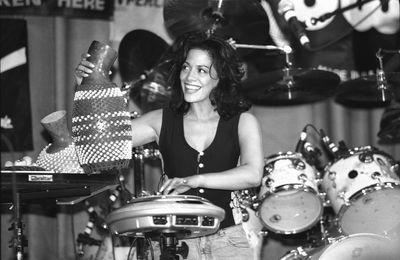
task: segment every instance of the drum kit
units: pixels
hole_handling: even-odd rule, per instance
[[[399,239],[400,223],[400,181],[398,169],[399,165],[395,162],[391,156],[371,146],[353,148],[339,155],[332,161],[327,164],[322,171],[318,171],[314,166],[308,163],[303,153],[285,152],[267,157],[264,169],[264,174],[258,198],[252,201],[254,208],[267,230],[275,233],[288,235],[297,234],[310,230],[320,222],[320,239],[304,246],[299,247],[284,255],[280,260],[331,259],[398,259],[399,255],[395,246]]]

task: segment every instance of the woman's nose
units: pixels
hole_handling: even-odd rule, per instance
[[[187,78],[188,80],[192,80],[196,79],[197,73],[196,74],[195,70],[192,69],[188,71]]]

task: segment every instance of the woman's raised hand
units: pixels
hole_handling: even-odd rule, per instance
[[[81,55],[81,59],[78,65],[75,70],[74,74],[77,85],[80,85],[84,77],[88,77],[93,71],[92,69],[96,66],[95,65],[87,60],[88,56],[89,58],[91,54],[85,53]]]

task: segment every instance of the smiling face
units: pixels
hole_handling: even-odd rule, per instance
[[[207,51],[199,49],[193,49],[188,52],[186,60],[182,66],[180,74],[181,85],[184,96],[185,101],[189,103],[195,103],[205,101],[210,101],[209,98],[211,92],[217,85],[219,81],[217,73],[214,67],[212,59]]]

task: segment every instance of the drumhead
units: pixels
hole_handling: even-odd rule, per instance
[[[338,239],[338,240],[326,246],[326,248],[319,253],[314,255],[310,258],[313,260],[334,260],[338,259],[343,260],[375,260],[379,259],[392,260],[399,259],[396,256],[395,251],[394,244],[388,239],[386,237],[368,233],[360,233]]]
[[[340,229],[347,234],[352,234],[364,232],[384,235],[400,227],[400,185],[392,184],[386,184],[386,186],[377,186],[361,191],[350,199],[350,205],[342,207],[338,217]]]
[[[323,211],[323,206],[321,201],[317,195],[306,187],[302,189],[290,189],[272,193],[265,197],[258,210],[258,214],[266,228],[276,233],[285,234],[295,234],[307,230],[316,224],[319,220]]]

